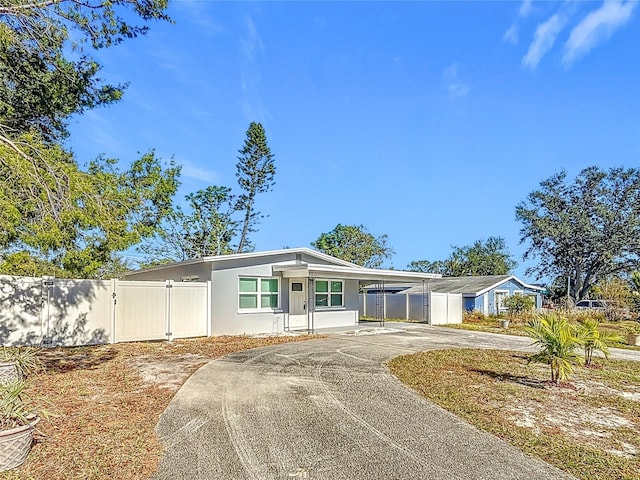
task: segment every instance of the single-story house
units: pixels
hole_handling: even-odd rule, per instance
[[[374,283],[399,282],[420,282],[440,277],[436,274],[365,268],[305,247],[279,250],[205,257],[129,272],[124,276],[128,280],[211,281],[211,333],[215,335],[236,334],[273,333],[291,330],[314,330],[319,328],[356,325],[359,320],[359,302],[358,295],[361,285]]]
[[[518,293],[532,297],[535,301],[535,308],[542,308],[542,293],[546,291],[544,287],[528,284],[512,275],[495,275],[490,276],[445,277],[432,279],[426,282],[426,287],[430,292],[447,293],[458,293],[463,295],[463,308],[468,311],[477,310],[487,315],[500,313],[507,310],[503,302],[508,296]],[[424,286],[418,285],[401,291],[398,293],[419,293],[424,290]]]

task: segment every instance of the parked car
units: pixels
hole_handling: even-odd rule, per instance
[[[604,311],[607,307],[607,302],[602,300],[581,300],[576,303],[575,308],[580,309],[586,309],[599,310]]]

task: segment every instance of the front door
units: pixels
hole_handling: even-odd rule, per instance
[[[306,292],[306,279],[290,279],[289,284],[289,329],[304,329],[308,327],[306,301],[307,303]]]

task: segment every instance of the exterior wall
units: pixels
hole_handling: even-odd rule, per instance
[[[463,302],[464,310],[469,311],[478,310],[482,311],[482,296],[478,297],[465,297],[463,298]]]
[[[126,275],[126,280],[156,281],[173,280],[177,282],[183,281],[183,277],[198,277],[196,281],[203,282],[211,279],[211,267],[209,263],[198,263],[190,265],[178,265],[162,269],[143,272],[133,272]]]
[[[526,289],[524,286],[513,280],[508,281],[487,292],[489,296],[489,314],[495,314],[506,311],[506,309],[501,309],[498,311],[496,303],[496,292],[504,291],[511,295],[517,292],[527,295],[528,294],[535,294],[536,298],[536,308],[540,308],[541,304],[541,296],[539,292],[530,289]]]
[[[316,309],[313,313],[313,329],[322,328],[344,326],[353,326],[357,325],[359,318],[359,300],[358,295],[359,287],[358,280],[344,280],[344,308],[338,309]]]
[[[212,326],[211,331],[212,335],[229,335],[267,333],[278,333],[284,330],[285,310],[288,306],[288,282],[280,279],[279,303],[280,307],[277,311],[257,312],[240,312],[238,304],[238,277],[272,277],[271,265],[254,265],[212,271]]]

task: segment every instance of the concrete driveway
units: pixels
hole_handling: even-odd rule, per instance
[[[424,350],[451,347],[476,347],[510,349],[525,349],[531,344],[528,339],[419,325],[387,323],[387,327],[398,329],[395,333],[360,335],[332,334],[330,338],[288,344],[236,353],[209,363],[196,372],[178,392],[160,419],[157,430],[166,447],[156,479],[324,479],[328,480],[421,479],[443,480],[460,479],[564,479],[573,478],[541,461],[529,457],[495,437],[478,430],[419,396],[395,379],[382,363],[398,355]]]

